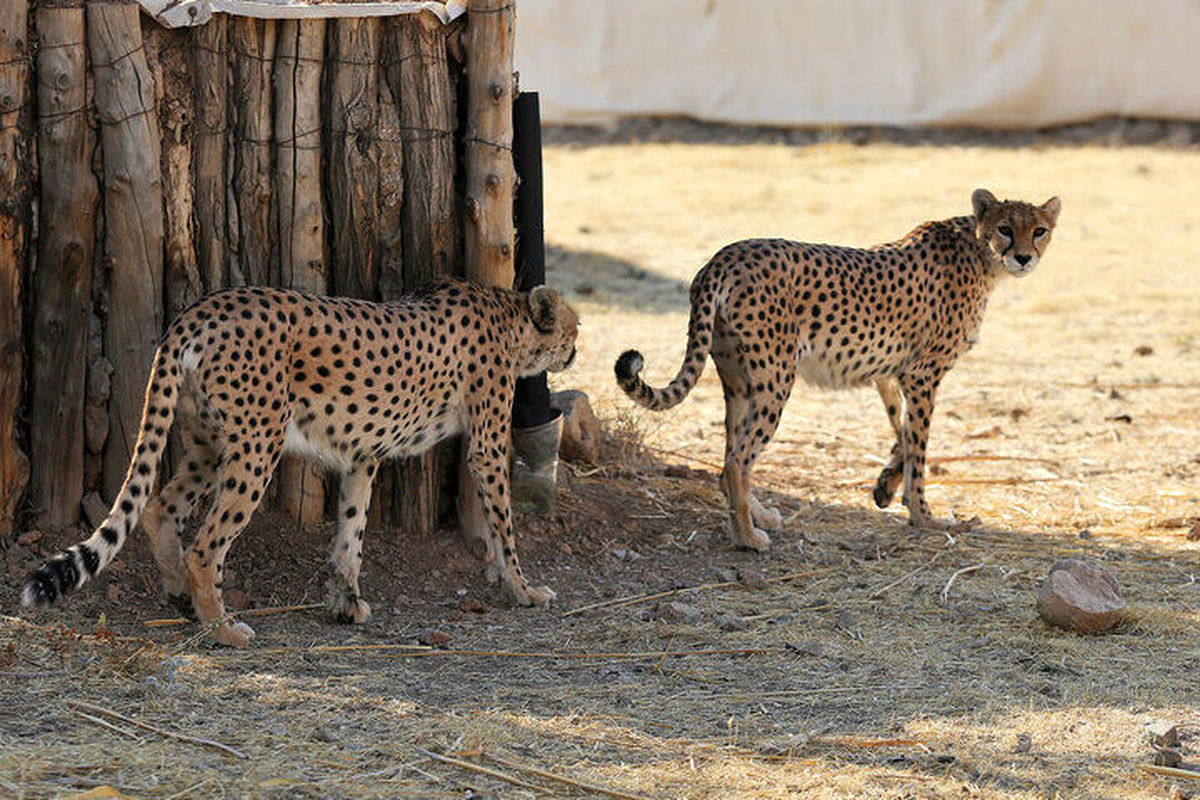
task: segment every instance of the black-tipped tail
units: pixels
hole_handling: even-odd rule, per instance
[[[100,563],[98,554],[85,543],[81,543],[47,561],[34,570],[26,579],[21,594],[22,603],[25,607],[36,605],[49,605],[76,588],[99,571]]]
[[[643,366],[644,362],[643,356],[637,350],[626,350],[618,359],[615,364],[615,373],[618,383],[624,387],[627,384],[631,384],[636,378]]]

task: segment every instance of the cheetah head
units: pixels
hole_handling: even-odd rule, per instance
[[[1018,201],[1000,201],[987,189],[980,188],[973,193],[972,198],[977,237],[1009,274],[1020,277],[1032,272],[1048,247],[1061,207],[1060,198],[1053,197],[1040,206]]]
[[[518,364],[518,374],[522,377],[534,375],[547,370],[556,372],[568,368],[575,358],[578,318],[575,312],[556,291],[544,286],[539,286],[530,291],[527,298],[530,327],[526,335],[524,352]]]

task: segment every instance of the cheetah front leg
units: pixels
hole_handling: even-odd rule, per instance
[[[934,518],[925,499],[925,479],[926,453],[936,391],[943,375],[933,371],[909,372],[899,378],[899,384],[906,402],[907,411],[904,429],[904,491],[903,500],[909,511],[910,525],[921,528],[946,529],[951,523]]]
[[[375,468],[375,462],[355,462],[341,477],[336,537],[331,558],[332,574],[327,582],[326,608],[337,622],[364,624],[371,618],[370,604],[361,599],[358,580],[361,567],[363,539]]]
[[[873,492],[873,499],[877,506],[882,509],[887,507],[893,499],[897,490],[904,479],[904,454],[905,438],[903,418],[904,408],[904,399],[897,379],[890,377],[876,380],[876,386],[886,410],[896,438],[888,461],[878,477]]]
[[[511,394],[504,403],[498,397],[482,398],[468,410],[468,425],[469,433],[467,467],[477,487],[490,541],[489,552],[495,554],[495,565],[501,580],[519,605],[544,607],[556,598],[556,593],[547,586],[532,587],[522,572],[517,555],[512,520],[508,455]]]

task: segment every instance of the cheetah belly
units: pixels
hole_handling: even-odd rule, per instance
[[[288,424],[285,430],[285,439],[284,446],[285,452],[293,453],[300,456],[317,461],[324,465],[339,471],[347,471],[350,466],[350,459],[345,451],[340,452],[328,443],[309,436],[292,420]]]
[[[828,353],[815,351],[811,343],[801,343],[796,361],[797,373],[808,385],[831,389],[846,389],[858,387],[868,384],[872,379],[873,375],[850,373],[844,365],[837,363],[834,357]]]

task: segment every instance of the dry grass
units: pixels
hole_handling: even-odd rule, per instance
[[[414,574],[403,561],[368,564],[367,581],[378,619],[365,629],[333,628],[312,611],[258,618],[256,649],[236,653],[195,644],[189,627],[146,628],[141,621],[165,615],[154,602],[107,604],[101,586],[66,610],[0,626],[0,794],[47,796],[107,784],[133,796],[466,797],[602,796],[521,767],[622,793],[660,798],[893,797],[1164,797],[1173,779],[1138,771],[1151,755],[1141,729],[1153,717],[1184,723],[1186,759],[1199,761],[1200,546],[1184,536],[1200,512],[1200,428],[1194,421],[1200,378],[1200,282],[1193,262],[1200,219],[1186,187],[1200,185],[1200,150],[1056,144],[1029,148],[911,144],[640,144],[551,147],[545,155],[553,282],[567,291],[584,316],[579,366],[559,382],[585,388],[617,436],[601,468],[579,468],[557,519],[521,521],[526,569],[559,590],[564,608],[701,584],[727,584],[669,597],[700,609],[698,622],[660,620],[654,601],[573,614],[494,609],[484,616],[456,612],[456,586],[479,587],[475,565]],[[713,250],[732,239],[760,233],[857,244],[896,238],[921,219],[962,213],[978,184],[1015,197],[1063,196],[1065,210],[1051,252],[1035,275],[999,288],[978,345],[948,377],[934,420],[930,501],[936,513],[982,517],[983,527],[951,536],[912,533],[896,510],[877,512],[866,491],[890,445],[887,421],[873,392],[797,391],[761,469],[761,483],[789,521],[768,558],[727,550],[721,497],[705,463],[720,463],[723,444],[720,384],[710,369],[686,404],[661,416],[633,411],[612,385],[611,363],[626,346],[644,351],[651,380],[667,380],[683,355],[687,280]],[[1103,560],[1116,569],[1132,605],[1128,621],[1110,635],[1085,638],[1046,629],[1033,612],[1033,592],[1053,560],[1073,554]],[[406,658],[370,646],[409,642],[430,625],[450,632],[452,650],[648,654],[643,658],[584,659],[471,655]],[[174,740],[106,718],[125,734],[81,716],[71,700],[95,704],[165,730],[226,744],[250,758]],[[314,558],[260,602],[279,606],[320,600]],[[516,779],[526,786],[429,758],[423,751],[450,756]],[[701,472],[666,477],[660,462],[686,463]],[[135,568],[111,579],[128,588],[145,574]],[[723,630],[718,615],[741,616],[743,629]],[[810,570],[800,581],[758,580]],[[69,634],[48,621],[62,620],[88,635]],[[403,545],[455,551],[442,542]]]

